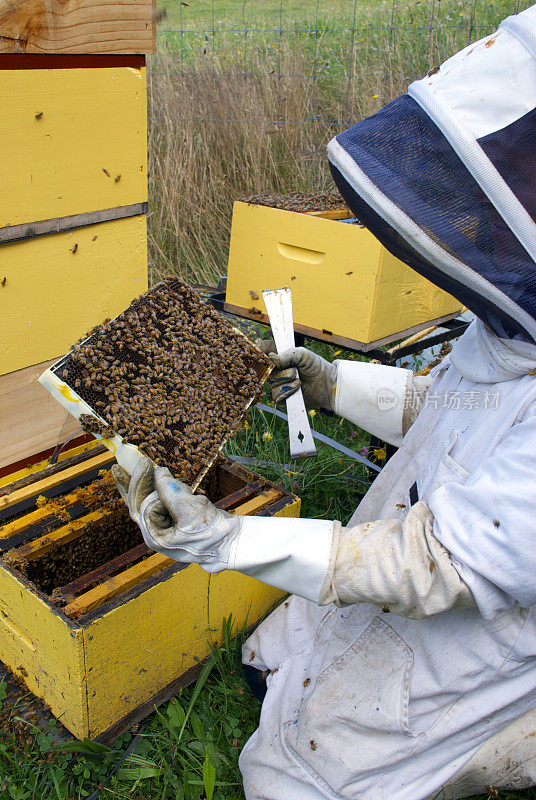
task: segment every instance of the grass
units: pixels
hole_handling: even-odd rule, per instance
[[[100,787],[102,798],[197,800],[202,797],[217,800],[238,800],[243,797],[237,763],[239,751],[256,727],[260,705],[250,694],[243,680],[240,665],[240,648],[245,635],[231,639],[232,619],[223,623],[223,646],[213,653],[204,666],[196,685],[188,688],[159,709],[137,730],[123,735],[110,747],[87,741],[53,745],[54,722],[44,731],[37,730],[21,744],[16,708],[12,712],[0,742],[0,799],[5,800],[71,800],[88,797]]]
[[[245,20],[266,27],[279,25],[280,18],[284,24],[306,23],[310,24],[315,22],[318,16],[315,0],[250,0],[193,0],[187,6],[178,0],[157,0],[157,11],[161,18],[161,30],[192,30],[235,27]],[[327,18],[350,21],[353,17],[354,0],[324,0],[318,5],[321,18]]]

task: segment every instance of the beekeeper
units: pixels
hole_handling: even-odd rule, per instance
[[[536,783],[536,532],[536,10],[536,6],[502,22],[497,32],[460,52],[378,113],[336,137],[327,148],[334,178],[350,208],[394,254],[470,307],[478,318],[428,378],[415,378],[409,370],[352,361],[327,362],[301,347],[275,356],[274,399],[284,398],[301,383],[308,406],[327,408],[399,447],[344,528],[338,521],[230,516],[145,459],[138,465],[128,488],[128,504],[149,546],[183,562],[197,562],[210,573],[232,568],[293,593],[245,642],[243,662],[268,677],[259,728],[246,744],[240,762],[247,800],[346,798],[364,800],[418,800],[429,797],[456,798],[483,792],[487,786],[522,788]],[[126,492],[125,474],[116,474]]]

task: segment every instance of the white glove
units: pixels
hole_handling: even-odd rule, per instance
[[[301,386],[305,403],[308,408],[324,408],[332,411],[336,380],[337,367],[313,352],[303,348],[292,348],[278,355],[273,340],[263,340],[257,339],[256,344],[270,358],[277,369],[271,374],[270,381],[272,388],[272,397],[275,403],[280,403],[288,398]]]
[[[142,458],[138,463],[132,476],[122,467],[118,465],[112,466],[111,472],[117,487],[122,498],[128,507],[130,515],[133,521],[139,525],[139,516],[141,504],[146,497],[154,491],[154,467],[152,461],[148,458]]]
[[[154,469],[151,459],[142,458],[136,467],[125,493],[126,473],[116,466],[111,470],[121,493],[128,505],[131,517],[139,526],[147,546],[183,563],[199,563],[207,572],[220,572],[228,567],[230,548],[240,529],[240,518],[218,509],[203,495],[194,495],[189,487],[174,478],[166,467]]]
[[[173,478],[167,469],[155,469],[150,459],[144,458],[139,462],[131,478],[121,467],[113,466],[112,472],[122,496],[128,504],[131,517],[140,526],[145,542],[149,547],[183,563],[197,562],[207,572],[218,572],[227,569],[237,570],[279,588],[317,602],[331,561],[336,551],[340,522],[294,518],[277,518],[233,515],[218,509],[203,495],[193,495],[188,487]]]

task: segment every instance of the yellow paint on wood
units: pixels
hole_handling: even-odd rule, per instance
[[[282,596],[282,592],[236,572],[210,575],[194,564],[147,588],[140,594],[110,609],[103,608],[92,621],[78,624],[69,621],[62,613],[46,604],[35,591],[18,580],[0,562],[0,659],[24,679],[30,690],[43,699],[66,727],[78,738],[96,737],[153,696],[208,655],[212,645],[220,642],[222,620],[232,614],[236,631],[255,622]],[[276,514],[279,516],[299,516],[300,500],[296,498]]]
[[[266,313],[262,297],[262,290],[288,286],[292,289],[294,322],[307,327],[324,331],[359,342],[369,342],[453,312],[462,307],[458,301],[435,287],[407,266],[389,254],[367,229],[326,218],[237,202],[234,206],[227,281],[226,300],[229,304]]]
[[[45,505],[0,526],[0,540],[9,538],[23,531],[39,522],[43,522],[49,518],[53,519],[58,512],[49,506]],[[74,503],[79,502],[79,499],[75,493],[73,493],[62,496],[62,509],[66,509]]]
[[[49,457],[29,466],[18,469],[0,479],[0,488],[29,475],[43,470],[49,466]],[[69,450],[64,450],[58,454],[58,463],[62,463],[66,459],[92,449],[100,445],[100,441],[92,440]],[[3,417],[0,409],[0,419],[4,418]],[[40,447],[36,452],[45,449]],[[0,376],[0,386],[2,381]],[[57,436],[54,442],[57,442]],[[2,465],[0,460],[0,467]]]
[[[209,575],[196,564],[192,564],[122,605],[106,613],[88,628],[84,637],[86,661],[93,668],[88,675],[89,735],[95,737],[208,655],[212,646],[221,643],[222,620],[232,615],[236,631],[257,621],[285,593],[235,571]],[[278,512],[278,516],[299,516],[300,500],[296,500]]]
[[[0,496],[0,509],[9,508],[17,503],[28,499],[34,496],[38,496],[43,492],[84,473],[97,469],[101,469],[110,464],[113,459],[109,453],[103,453],[93,457],[82,463],[67,468],[47,477],[2,496]]]
[[[127,569],[115,576],[108,578],[97,586],[81,595],[62,609],[65,615],[72,618],[88,612],[145,580],[160,571],[174,563],[172,559],[160,553],[155,553],[139,563]]]
[[[193,564],[145,591],[137,597],[105,614],[87,629],[84,637],[86,662],[93,667],[88,676],[88,693],[90,736],[95,737],[208,655],[211,637],[217,642],[223,618],[232,614],[237,630],[245,623],[251,624],[261,616],[283,593],[237,573],[223,573],[212,576]]]
[[[62,724],[80,738],[88,728],[88,716],[82,630],[70,627],[65,619],[32,590],[24,585],[8,570],[0,566],[0,660],[25,682],[28,687],[37,697],[42,698]]]
[[[147,289],[146,217],[139,216],[88,226],[69,233],[61,233],[0,245],[0,275],[7,276],[6,285],[0,288],[0,375],[44,360],[63,355],[80,336],[107,317],[114,317],[128,306],[131,300]]]
[[[281,509],[272,515],[275,517],[299,517],[301,508],[301,500],[298,496],[293,496],[294,498],[292,502],[290,502]]]
[[[229,512],[244,516],[250,514],[254,514],[263,509],[281,497],[282,493],[274,489],[267,489]]]
[[[0,53],[152,53],[156,51],[156,25],[155,0],[90,0],[0,0]]]
[[[84,534],[86,526],[90,523],[100,520],[106,515],[103,512],[95,511],[73,520],[51,532],[35,539],[15,549],[10,551],[10,554],[18,558],[22,558],[27,561],[31,561],[41,557],[57,546],[61,546],[70,542]]]
[[[349,219],[353,217],[352,212],[348,209],[344,209],[342,208],[337,210],[328,210],[312,212],[306,212],[307,215],[310,216],[336,220],[345,219]]]
[[[0,70],[0,93],[4,109],[10,108],[2,127],[2,156],[0,160],[0,228],[139,203],[147,200],[147,146],[146,69],[123,68]]]

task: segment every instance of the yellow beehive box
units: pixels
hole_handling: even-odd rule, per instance
[[[13,566],[0,562],[0,660],[40,698],[69,731],[79,738],[111,738],[151,712],[155,705],[170,697],[195,678],[203,660],[219,642],[223,619],[232,616],[237,629],[255,623],[283,593],[235,571],[209,575],[196,565],[183,566],[157,553],[88,589],[62,610]],[[80,483],[112,462],[110,454],[74,451],[63,461],[64,467],[33,474],[34,482],[28,484],[28,470],[0,481],[0,548],[12,554],[30,530],[29,546],[34,546],[30,526],[43,524],[46,507],[35,506],[35,497],[44,492],[56,493],[63,483],[72,491],[73,481]],[[219,483],[220,504],[235,513],[259,513],[270,516],[299,516],[300,500],[238,465],[224,465]],[[22,503],[26,503],[25,514],[15,513]],[[50,546],[42,539],[40,546]]]
[[[0,337],[0,376],[62,355],[80,334],[108,316],[114,316],[147,287],[146,206],[147,197],[146,108],[146,80],[142,57],[118,57],[133,66],[88,67],[92,57],[78,56],[80,67],[0,69],[0,95],[13,111],[5,125],[0,174],[3,190],[0,200],[0,328],[9,334]]]
[[[86,226],[70,231],[0,244],[0,273],[7,278],[0,295],[0,328],[10,334],[0,337],[0,376],[57,357],[67,351],[80,335],[105,319],[114,317],[147,288],[146,215],[137,216]]]
[[[366,228],[331,218],[239,202],[234,204],[229,257],[226,296],[226,308],[264,322],[266,311],[262,299],[262,290],[288,286],[292,289],[295,330],[339,344],[378,344],[396,339],[459,314],[461,304],[390,254]]]
[[[139,57],[132,57],[132,66],[87,68],[88,58],[81,57],[80,67],[67,69],[0,69],[0,96],[5,107],[11,111],[4,125],[0,163],[0,179],[3,190],[0,196],[0,229],[30,223],[37,232],[36,222],[69,217],[105,209],[122,208],[147,201],[146,146],[146,69]]]

